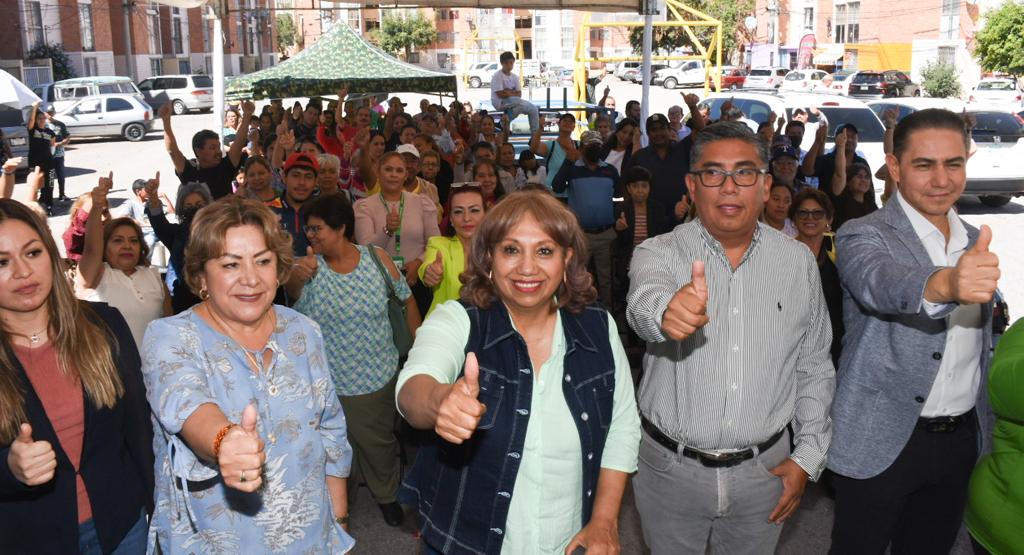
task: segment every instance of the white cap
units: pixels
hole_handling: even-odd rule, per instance
[[[411,154],[420,159],[420,154],[417,148],[412,144],[403,144],[398,146],[396,150],[397,154]]]

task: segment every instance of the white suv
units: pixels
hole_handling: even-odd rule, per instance
[[[657,71],[652,79],[652,84],[656,85],[661,84],[667,89],[675,89],[678,85],[702,86],[706,79],[706,72],[703,60],[688,60],[675,67],[671,66]]]
[[[500,66],[499,62],[483,62],[474,64],[467,73],[468,83],[471,88],[479,88],[485,85],[489,86],[495,72],[499,70]]]
[[[781,67],[770,68],[766,67],[753,68],[747,76],[744,85],[744,89],[778,89],[782,84],[789,70]]]
[[[808,69],[792,70],[786,75],[782,84],[779,88],[781,90],[790,90],[800,92],[814,92],[822,88],[821,92],[826,92],[826,88],[822,84],[822,80],[829,74],[821,70]]]

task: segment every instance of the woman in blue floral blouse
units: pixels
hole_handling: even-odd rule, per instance
[[[155,420],[156,506],[150,529],[149,552],[176,553],[347,553],[355,543],[346,531],[348,514],[346,481],[351,462],[345,419],[329,372],[319,325],[291,309],[271,304],[278,284],[288,274],[292,260],[290,235],[280,230],[273,214],[259,202],[232,197],[207,206],[197,214],[186,251],[185,279],[203,301],[180,315],[152,322],[143,341],[143,371]]]

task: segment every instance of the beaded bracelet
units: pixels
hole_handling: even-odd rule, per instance
[[[229,423],[220,429],[217,433],[215,438],[213,442],[213,453],[215,458],[219,458],[219,454],[221,445],[224,438],[231,428],[237,425],[233,423]]]

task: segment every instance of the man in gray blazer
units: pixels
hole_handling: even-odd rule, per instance
[[[954,543],[964,512],[968,480],[992,417],[985,393],[991,339],[992,300],[999,277],[998,258],[988,250],[992,231],[984,225],[980,232],[959,219],[952,207],[965,188],[969,133],[959,115],[943,110],[921,110],[905,118],[895,129],[893,153],[886,156],[889,172],[897,177],[898,192],[880,211],[844,224],[837,237],[837,264],[844,291],[844,346],[837,373],[837,391],[832,409],[833,441],[827,466],[835,472],[836,514],[832,537],[832,554],[882,554],[891,542],[893,553],[948,553]]]

